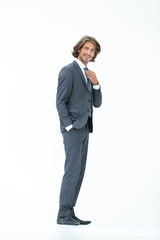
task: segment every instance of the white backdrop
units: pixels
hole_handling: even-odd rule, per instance
[[[103,99],[102,107],[94,110],[94,133],[90,135],[90,141],[87,168],[83,184],[77,204],[76,212],[79,217],[91,219],[94,223],[126,229],[130,227],[151,228],[157,231],[160,225],[160,163],[160,130],[159,126],[160,118],[159,104],[160,100],[160,20],[159,16],[160,8],[160,0],[99,0],[95,1],[89,0],[62,0],[58,1],[50,0],[0,0],[0,130],[0,230],[10,232],[17,231],[43,231],[43,227],[50,230],[54,227],[57,215],[59,194],[64,162],[64,152],[62,138],[59,128],[59,121],[55,105],[58,72],[63,66],[74,60],[71,53],[73,47],[82,36],[87,35],[93,36],[101,43],[102,51],[94,63],[90,63],[89,68],[95,71],[102,87]]]

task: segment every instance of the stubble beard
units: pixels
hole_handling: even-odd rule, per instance
[[[86,63],[87,65],[89,61],[90,62],[92,59],[91,59],[88,61],[87,61],[81,56],[79,56],[82,62]]]

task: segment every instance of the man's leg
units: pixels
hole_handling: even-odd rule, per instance
[[[69,132],[65,131],[63,134],[66,158],[65,163],[64,175],[62,181],[60,196],[60,208],[58,213],[58,217],[62,217],[70,215],[70,210],[72,207],[73,202],[75,197],[75,194],[79,177],[81,173],[81,167],[82,163],[81,160],[82,148],[86,133],[86,127],[85,127],[81,129],[74,129],[74,128]]]
[[[76,203],[79,193],[82,183],[85,171],[87,158],[88,147],[89,135],[88,127],[86,125],[86,132],[85,137],[82,144],[81,153],[81,167],[79,176],[76,187],[74,196],[70,215],[73,216],[75,215],[74,212],[73,208],[75,207]]]

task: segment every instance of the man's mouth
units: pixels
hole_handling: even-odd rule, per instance
[[[91,58],[91,56],[85,55],[83,55],[87,58]]]

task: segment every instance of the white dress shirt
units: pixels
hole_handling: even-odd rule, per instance
[[[86,80],[87,83],[87,79],[84,68],[86,68],[86,66],[77,58],[75,58],[75,60],[79,66],[82,71],[84,76]],[[98,90],[100,89],[100,85],[99,84],[97,85],[93,85],[93,88],[97,90]],[[68,131],[72,129],[73,127],[73,125],[70,125],[65,128],[67,131]]]
[[[86,68],[86,66],[77,58],[75,58],[75,60],[78,64],[81,69],[86,80],[87,83],[87,79],[84,68]],[[100,88],[99,84],[97,85],[93,85],[93,88],[98,90]]]

